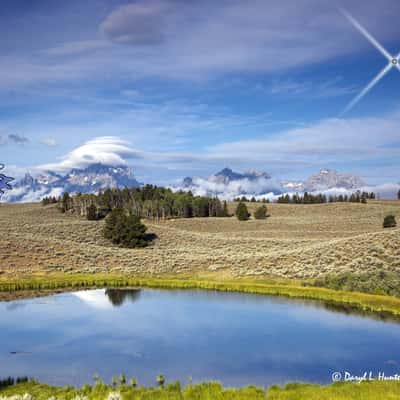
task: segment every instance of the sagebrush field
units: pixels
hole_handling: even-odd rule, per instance
[[[92,273],[103,272],[142,274],[189,274],[193,276],[242,277],[261,277],[272,276],[296,279],[312,279],[326,274],[346,271],[359,272],[371,272],[381,270],[400,272],[400,228],[382,229],[383,217],[391,212],[400,220],[400,201],[384,201],[374,200],[366,204],[338,203],[315,205],[268,204],[269,217],[265,220],[252,220],[240,222],[235,218],[204,218],[178,219],[161,222],[144,221],[150,233],[156,234],[157,238],[151,246],[143,249],[123,249],[112,245],[102,237],[101,232],[104,221],[89,221],[77,215],[60,213],[54,205],[44,206],[37,204],[0,204],[0,272],[4,277],[19,276],[40,272]],[[248,203],[249,209],[252,213],[259,204]],[[228,205],[232,212],[236,204],[232,203]]]

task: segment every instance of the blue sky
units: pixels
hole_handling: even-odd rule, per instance
[[[226,166],[239,170],[254,168],[264,170],[278,178],[301,179],[318,170],[326,167],[359,174],[369,183],[399,182],[400,71],[394,68],[347,114],[340,117],[341,111],[386,64],[387,60],[360,34],[339,11],[340,2],[315,0],[211,1],[158,0],[126,1],[97,0],[60,2],[40,0],[35,1],[3,0],[0,6],[0,159],[15,174],[49,168],[60,171],[98,161],[130,164],[141,181],[159,183],[171,183],[187,175],[208,175]],[[400,53],[400,4],[397,0],[365,1],[350,0],[345,2],[346,9],[392,54]]]

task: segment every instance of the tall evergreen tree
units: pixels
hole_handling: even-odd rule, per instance
[[[60,208],[62,212],[65,212],[71,209],[72,198],[70,196],[68,192],[64,192],[62,196],[61,201]]]
[[[221,217],[230,217],[230,216],[228,208],[227,201],[224,201],[223,203],[223,207],[221,215]]]
[[[97,211],[97,207],[93,204],[92,204],[88,207],[87,208],[87,212],[86,214],[87,220],[97,220],[98,218]]]

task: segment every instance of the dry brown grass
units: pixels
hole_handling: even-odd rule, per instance
[[[296,205],[268,204],[268,211],[271,216],[266,220],[239,222],[234,218],[178,219],[160,223],[146,222],[150,232],[156,233],[158,238],[152,246],[144,249],[122,249],[111,245],[101,237],[102,221],[88,221],[78,216],[59,213],[54,206],[43,207],[37,204],[12,205],[0,204],[0,272],[5,276],[57,271],[86,273],[105,272],[141,274],[186,274],[202,276],[215,275],[220,277],[275,276],[304,279],[316,277],[324,273],[345,271],[362,272],[383,269],[400,272],[400,229],[382,230],[383,216],[392,212],[400,222],[400,201],[370,201],[368,205],[339,203],[318,205]],[[249,203],[250,210],[258,205]]]

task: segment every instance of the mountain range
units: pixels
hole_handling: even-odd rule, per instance
[[[192,191],[196,195],[218,196],[224,199],[231,199],[238,196],[249,196],[274,198],[283,193],[305,192],[348,193],[359,189],[379,192],[377,187],[368,186],[361,178],[355,175],[340,173],[331,169],[322,169],[304,181],[278,181],[265,172],[253,170],[241,173],[226,167],[215,174],[207,177],[186,177],[178,184],[170,187],[174,190]],[[32,202],[41,200],[45,196],[59,196],[66,191],[73,193],[96,193],[107,188],[141,187],[141,183],[137,181],[131,168],[123,165],[114,166],[97,163],[81,169],[75,168],[63,174],[52,171],[47,171],[34,176],[28,173],[21,179],[12,184],[12,190],[6,191],[1,201],[16,202]],[[379,188],[383,197],[392,197],[400,189],[399,185],[389,184]]]
[[[341,189],[352,190],[361,188],[367,186],[365,182],[358,176],[350,174],[343,174],[339,173],[335,170],[329,169],[321,169],[319,172],[311,176],[304,182],[291,182],[285,181],[281,182],[284,189],[288,191],[311,192],[323,191],[333,189]]]
[[[332,190],[339,190],[353,191],[366,186],[365,182],[358,176],[349,174],[342,174],[334,170],[328,169],[322,169],[317,173],[311,176],[305,182],[278,181],[272,178],[268,173],[252,170],[247,172],[241,173],[236,172],[229,168],[225,168],[219,172],[206,178],[200,177],[185,177],[180,187],[183,190],[191,190],[193,193],[201,195],[216,195],[231,198],[236,196],[245,195],[263,196],[267,195],[271,197],[284,193],[291,192],[320,192]]]
[[[67,191],[71,193],[96,193],[104,189],[111,188],[138,187],[142,185],[135,178],[132,169],[126,166],[111,166],[98,163],[90,165],[86,168],[82,169],[75,168],[64,174],[60,174],[52,171],[47,171],[36,176],[26,173],[24,177],[12,185],[12,190],[6,192],[2,199],[9,202],[24,202],[37,201],[46,196],[58,196]]]

